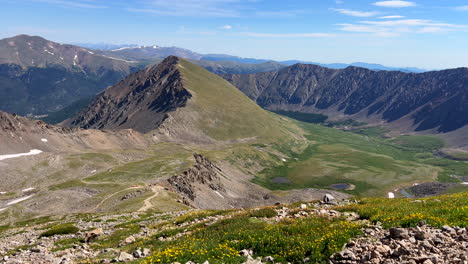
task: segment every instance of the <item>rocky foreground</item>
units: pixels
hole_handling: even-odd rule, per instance
[[[154,248],[140,247],[141,241],[152,239],[160,241],[175,241],[199,230],[246,212],[241,210],[235,210],[215,213],[201,214],[196,210],[189,211],[148,215],[133,213],[116,215],[84,216],[75,216],[55,221],[49,221],[8,229],[0,233],[0,263],[55,263],[59,264],[76,263],[117,263],[132,262],[155,263],[150,261]],[[287,221],[293,221],[315,217],[327,218],[331,220],[339,218],[361,227],[362,235],[353,239],[346,244],[341,251],[331,256],[329,262],[339,264],[356,264],[361,263],[378,264],[382,263],[433,264],[468,264],[468,233],[466,227],[450,227],[434,228],[421,221],[417,227],[384,229],[380,223],[375,224],[363,219],[354,212],[340,212],[340,207],[355,204],[357,201],[336,201],[334,197],[327,193],[320,202],[299,204],[287,206],[279,205],[270,208],[272,215],[253,217],[273,225]],[[262,256],[250,248],[235,253],[244,260],[237,263],[257,264],[264,263],[281,263],[272,256]],[[51,226],[70,225],[71,221],[78,231],[49,233],[44,230],[54,230]],[[314,259],[304,256],[301,263],[315,263]],[[124,228],[135,225],[131,232]],[[254,209],[247,212],[261,211],[263,209]],[[209,264],[208,260],[200,263]],[[195,264],[191,261],[182,263]],[[198,217],[187,217],[192,215],[198,215]]]

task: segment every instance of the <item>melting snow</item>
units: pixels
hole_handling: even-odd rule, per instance
[[[94,173],[98,170],[92,170],[91,173]]]
[[[12,200],[5,205],[11,205],[16,204],[20,202],[24,201],[32,197],[34,195],[31,195],[23,197],[16,199]]]
[[[395,198],[395,194],[393,192],[389,192],[388,194],[388,198],[392,199]]]
[[[460,184],[464,185],[468,185],[468,182],[463,182]]]
[[[284,162],[288,161],[287,160],[283,158],[281,160]]]
[[[8,208],[0,208],[0,212],[1,212],[7,209]]]
[[[27,153],[11,154],[4,155],[0,155],[0,161],[3,160],[7,159],[20,157],[25,156],[36,155],[42,153],[42,151],[40,150],[34,149]]]
[[[25,188],[27,189],[23,189],[22,192],[26,192],[34,190],[36,188]]]
[[[43,142],[47,142],[49,141],[45,138],[42,138],[41,141]]]
[[[88,52],[88,53],[93,54],[95,54],[93,52],[89,51]]]
[[[220,196],[220,197],[224,199],[224,197],[217,191],[215,191],[216,194]]]
[[[3,195],[7,193],[8,192],[2,192],[4,191],[0,192],[0,195]]]

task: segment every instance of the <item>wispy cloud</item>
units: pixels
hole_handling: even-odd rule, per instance
[[[140,8],[128,8],[129,11],[147,13],[168,16],[178,16],[201,17],[239,17],[244,7],[242,4],[246,1],[236,0],[200,0],[196,1],[190,0],[145,0],[143,3],[144,7]]]
[[[373,21],[361,21],[357,23],[349,24],[338,24],[341,30],[349,32],[372,33],[378,36],[389,37],[394,37],[409,33],[436,33],[452,31],[463,31],[468,30],[468,25],[464,25],[445,23],[422,19],[399,19],[397,20]]]
[[[468,11],[468,5],[464,5],[466,6],[462,6],[456,7],[456,10],[463,11]]]
[[[397,8],[408,7],[412,7],[417,5],[414,2],[398,0],[390,0],[388,1],[379,1],[374,3],[373,5],[383,7]]]
[[[378,17],[381,19],[396,19],[403,18],[406,16],[396,15],[392,15],[390,16],[386,16]]]
[[[270,38],[315,38],[330,37],[335,36],[335,34],[323,33],[265,33],[249,32],[245,32],[244,34],[251,37]]]
[[[220,28],[227,30],[231,30],[232,28],[232,26],[230,25],[225,25]]]
[[[336,0],[335,3],[339,5],[345,4],[344,3],[344,1],[340,0]]]
[[[332,8],[330,9],[334,11],[345,15],[356,17],[370,17],[375,16],[379,14],[378,12],[368,11],[361,11],[345,9],[340,9]]]
[[[95,1],[84,1],[76,0],[78,1],[68,0],[32,0],[35,2],[41,2],[45,3],[54,4],[65,7],[87,8],[95,9],[106,8],[108,7],[105,5],[98,4],[97,5]]]

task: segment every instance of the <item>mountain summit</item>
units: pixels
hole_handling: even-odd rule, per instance
[[[63,123],[63,125],[76,127],[104,129],[120,129],[129,128],[145,133],[157,129],[161,135],[186,139],[208,141],[213,140],[227,140],[254,137],[270,136],[274,134],[288,133],[282,127],[282,121],[276,116],[262,109],[236,88],[220,77],[183,59],[173,56],[169,56],[161,63],[133,74],[98,95],[87,108],[83,109],[79,114]]]

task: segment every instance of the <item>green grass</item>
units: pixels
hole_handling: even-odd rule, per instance
[[[238,256],[238,251],[244,249],[252,249],[255,256],[273,256],[276,262],[284,263],[288,262],[299,263],[306,257],[310,258],[312,263],[327,263],[331,254],[340,250],[343,244],[350,238],[360,233],[359,225],[338,219],[332,220],[314,217],[298,220],[285,221],[273,224],[269,224],[263,221],[244,215],[221,221],[206,228],[202,228],[191,235],[184,237],[173,242],[164,243],[159,245],[153,255],[141,263],[170,263],[176,261],[183,263],[190,260],[201,263],[208,259],[212,263],[239,263],[245,261],[245,257]]]
[[[118,247],[121,241],[130,236],[139,232],[140,232],[141,228],[137,224],[133,224],[131,225],[127,225],[124,227],[117,228],[111,235],[108,235],[100,238],[94,242],[91,246],[96,249],[114,248]]]
[[[54,245],[55,247],[50,251],[54,252],[61,251],[66,249],[71,248],[75,245],[78,245],[83,244],[83,239],[81,238],[68,238],[66,239],[62,239],[55,242]]]
[[[375,223],[378,221],[386,228],[398,226],[403,227],[415,226],[419,222],[423,220],[428,224],[435,227],[440,227],[444,225],[457,226],[468,226],[468,192],[429,198],[417,199],[421,202],[416,202],[412,199],[389,199],[367,198],[362,199],[361,203],[339,208],[340,211],[353,211],[358,213],[362,218],[367,219]]]
[[[388,191],[416,183],[432,181],[455,182],[460,181],[452,175],[468,175],[468,163],[437,157],[432,153],[445,145],[440,138],[429,136],[404,136],[393,139],[382,138],[382,128],[371,128],[374,132],[367,131],[364,135],[343,131],[314,124],[298,123],[309,133],[306,137],[310,143],[303,151],[293,152],[281,151],[291,157],[285,162],[281,162],[277,165],[267,166],[255,176],[253,182],[273,190],[281,190],[311,188],[330,188],[330,185],[337,183],[348,183],[356,186],[354,190],[346,190],[349,194],[369,196],[385,196]]]
[[[272,208],[261,208],[256,210],[252,210],[247,214],[251,217],[264,218],[271,218],[276,216],[277,215],[276,211]]]
[[[293,123],[263,109],[245,95],[231,84],[220,77],[204,69],[185,60],[180,59],[180,69],[184,78],[185,84],[188,90],[193,93],[193,97],[184,109],[185,112],[194,114],[195,118],[191,117],[191,121],[194,121],[195,126],[208,136],[217,140],[230,140],[250,138],[257,138],[257,141],[288,141],[292,139],[294,135],[290,131],[291,129],[300,134],[299,128]]]
[[[50,228],[46,231],[40,234],[40,237],[50,237],[55,235],[74,234],[78,232],[79,230],[74,224],[70,223],[64,223],[66,224],[61,224],[54,226]]]
[[[389,141],[407,148],[414,149],[421,152],[429,152],[437,150],[443,148],[445,144],[443,140],[436,136],[422,136],[407,135],[403,136],[400,136]]]

